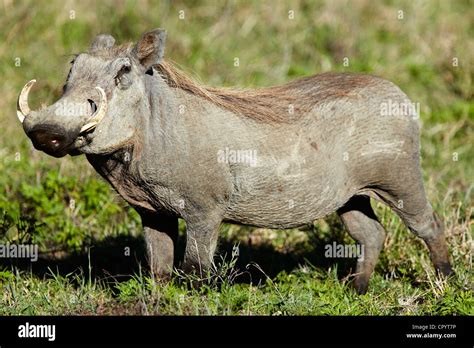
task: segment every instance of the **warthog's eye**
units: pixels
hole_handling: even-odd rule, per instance
[[[125,89],[129,87],[132,83],[132,81],[128,73],[131,71],[131,65],[129,64],[124,64],[120,69],[117,74],[115,78],[115,82],[118,87],[122,89]]]

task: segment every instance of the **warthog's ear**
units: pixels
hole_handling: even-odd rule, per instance
[[[163,58],[166,38],[166,31],[163,29],[157,29],[144,33],[133,49],[135,55],[143,66],[146,72],[152,66],[160,63]]]
[[[96,37],[90,46],[90,51],[94,51],[98,50],[112,47],[115,43],[115,38],[108,34],[101,34],[97,36]]]

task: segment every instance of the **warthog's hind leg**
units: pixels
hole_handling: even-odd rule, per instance
[[[436,270],[440,273],[447,276],[453,273],[449,258],[448,247],[445,239],[443,223],[434,212],[426,197],[420,171],[414,169],[410,171],[406,171],[403,177],[398,178],[388,185],[382,185],[377,191],[378,196],[394,211],[398,214],[406,226],[417,236],[423,239],[430,251],[431,259]]]
[[[448,247],[445,239],[443,223],[432,209],[430,204],[428,202],[423,211],[415,215],[403,210],[397,212],[411,232],[423,239],[428,247],[431,259],[436,271],[443,275],[448,276],[454,274],[449,259]]]
[[[384,244],[385,232],[383,227],[378,220],[370,204],[370,198],[365,196],[353,196],[346,205],[339,209],[338,213],[351,236],[363,247],[363,258],[358,259],[357,264],[356,275],[354,281],[354,286],[357,291],[362,294],[366,292],[368,287],[368,283]]]

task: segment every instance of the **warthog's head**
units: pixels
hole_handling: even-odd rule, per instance
[[[35,148],[55,157],[84,153],[89,154],[109,154],[132,142],[136,134],[139,120],[151,114],[146,83],[146,74],[152,72],[152,66],[159,63],[163,56],[166,32],[160,28],[144,34],[136,45],[114,46],[115,39],[109,35],[98,35],[91,45],[89,52],[79,54],[75,58],[63,89],[63,95],[56,103],[35,112],[28,107],[28,94],[36,80],[32,80],[25,85],[18,98],[17,115],[23,125],[24,130],[33,143]]]

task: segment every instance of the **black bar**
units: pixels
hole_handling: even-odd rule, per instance
[[[291,346],[305,344],[347,345],[390,344],[405,344],[430,347],[444,345],[473,347],[474,317],[445,316],[441,317],[421,317],[417,316],[403,317],[265,317],[197,317],[145,316],[102,317],[86,316],[64,317],[42,316],[16,316],[14,317],[0,317],[0,346],[3,348],[18,344],[25,345],[65,345],[72,344],[81,345],[85,344],[142,345],[147,344],[161,346],[175,344],[218,344],[222,345],[231,344],[247,345],[280,344]],[[49,342],[47,338],[19,338],[19,327],[27,323],[37,325],[55,325],[55,340]],[[422,338],[408,338],[406,334],[421,334]],[[436,335],[450,335],[451,337],[433,337]]]

